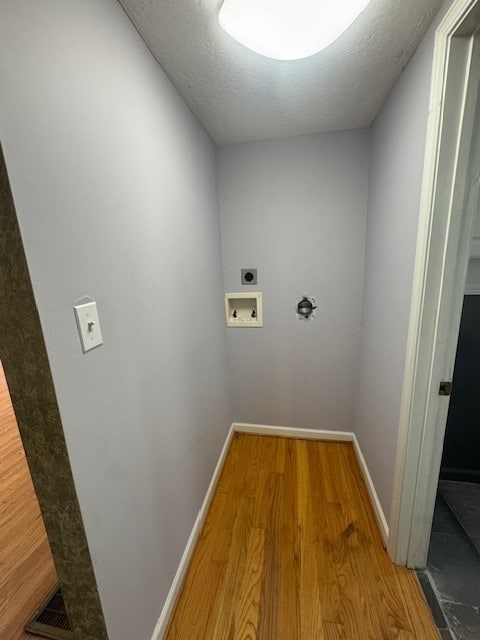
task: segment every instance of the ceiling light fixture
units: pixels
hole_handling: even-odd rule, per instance
[[[281,60],[295,60],[308,57],[326,48],[344,32],[368,5],[371,0],[225,0],[219,12],[219,21],[222,28],[236,40],[250,49],[266,57]]]

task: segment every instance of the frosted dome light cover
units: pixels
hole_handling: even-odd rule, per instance
[[[309,57],[327,47],[343,33],[369,4],[371,0],[225,0],[219,12],[219,21],[222,28],[237,41],[252,50],[266,57],[281,60],[295,60]]]

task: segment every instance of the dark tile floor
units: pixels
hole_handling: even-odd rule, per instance
[[[440,480],[439,485],[439,492],[467,534],[479,553],[480,553],[480,483],[464,482]]]
[[[437,497],[427,567],[425,571],[418,574],[443,639],[466,640],[480,640],[480,555],[441,496]]]

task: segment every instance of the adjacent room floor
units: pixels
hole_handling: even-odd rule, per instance
[[[437,497],[427,567],[421,579],[442,636],[445,640],[478,640],[480,636],[480,553],[455,516],[442,495],[442,488]],[[465,522],[468,524],[475,510],[475,504],[473,501]],[[446,486],[444,495],[448,495],[455,488]],[[461,492],[468,491],[467,486]],[[480,510],[476,509],[479,516]]]
[[[393,566],[383,546],[366,490],[351,444],[236,434],[231,447],[167,634],[169,640],[191,638],[254,638],[265,640],[357,640],[361,639],[376,640],[434,640],[440,637],[413,571]]]
[[[56,583],[56,574],[37,500],[33,487],[3,371],[0,365],[0,636],[1,640],[33,640],[36,636],[24,633],[23,626],[35,609],[43,600]]]

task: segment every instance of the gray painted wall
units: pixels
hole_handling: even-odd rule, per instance
[[[249,289],[262,291],[264,296],[264,327],[260,329],[229,328],[227,332],[231,396],[235,419],[253,423],[352,430],[353,406],[358,371],[359,337],[362,297],[369,152],[368,134],[364,130],[222,146],[218,152],[218,180],[222,230],[225,291],[247,291],[249,287],[239,285],[241,267],[258,267],[258,286]],[[315,320],[297,321],[295,310],[297,296],[304,293],[313,294],[318,304]]]
[[[405,361],[424,158],[433,55],[434,31],[444,11],[431,28],[386,102],[371,131],[371,161],[369,185],[365,279],[359,379],[355,425],[355,429],[385,513],[388,519],[391,506],[400,407]]]
[[[4,147],[28,261],[45,336],[78,494],[111,640],[142,640],[150,638],[231,422],[226,399],[225,338],[219,228],[213,144],[189,112],[115,0],[3,0],[0,9],[0,137]],[[105,345],[82,356],[71,306],[85,293],[97,300]]]

